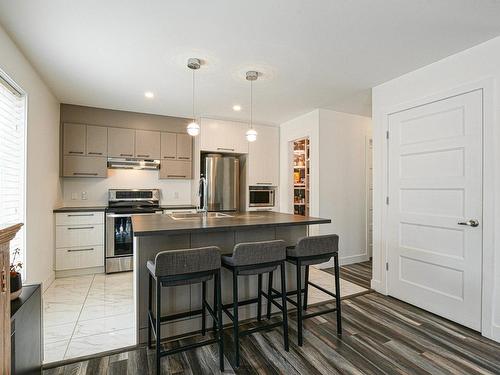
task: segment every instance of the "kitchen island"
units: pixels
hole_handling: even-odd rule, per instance
[[[242,213],[231,213],[227,216],[211,213],[207,216],[199,216],[191,214],[169,215],[153,215],[133,216],[132,225],[134,236],[134,273],[137,328],[138,332],[137,339],[139,343],[145,342],[147,330],[147,308],[148,274],[146,264],[148,260],[153,260],[158,252],[168,250],[194,248],[214,245],[219,247],[223,254],[231,254],[235,243],[281,239],[289,245],[295,244],[297,239],[308,234],[308,225],[330,223],[331,219],[324,219],[272,212],[244,212]],[[172,314],[201,309],[201,284],[195,284],[162,289],[162,314]],[[201,317],[190,317],[167,323],[161,334],[169,337],[195,331],[201,329]],[[257,276],[241,277],[239,299],[254,298],[257,294]],[[222,269],[222,297],[224,303],[230,303],[232,298],[232,282],[230,272]],[[240,320],[256,317],[257,305],[240,306]],[[289,291],[295,288],[295,270],[289,264],[286,269],[287,287]],[[207,301],[213,301],[211,282],[207,288]],[[279,289],[279,271],[274,276],[274,287]],[[267,285],[267,277],[265,276],[263,285]],[[230,321],[225,319],[225,324]]]

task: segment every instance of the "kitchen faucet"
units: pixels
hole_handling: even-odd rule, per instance
[[[202,176],[199,181],[199,188],[198,195],[199,199],[198,203],[198,207],[197,212],[202,212],[206,215],[208,211],[208,196],[207,198],[208,191],[207,186],[207,182],[206,177]],[[200,206],[203,204],[203,207]],[[202,201],[203,198],[203,203]]]

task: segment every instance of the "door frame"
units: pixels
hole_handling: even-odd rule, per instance
[[[490,77],[456,87],[414,100],[383,108],[379,113],[378,123],[383,124],[377,131],[378,143],[382,149],[378,152],[380,172],[378,176],[374,176],[374,216],[373,223],[377,221],[381,224],[373,228],[373,249],[374,275],[378,270],[379,279],[372,279],[372,288],[385,295],[389,295],[389,288],[386,267],[388,259],[388,238],[387,234],[388,220],[388,207],[385,202],[389,192],[388,168],[389,160],[389,144],[385,134],[388,130],[389,116],[395,113],[477,90],[482,90],[483,102],[483,169],[482,232],[483,238],[482,261],[481,331],[483,336],[493,338],[494,334],[493,329],[494,273],[495,214],[494,207],[494,170],[495,166],[494,153],[494,78]],[[374,153],[374,169],[375,165],[375,151]]]

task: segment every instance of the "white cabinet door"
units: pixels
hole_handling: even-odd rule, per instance
[[[389,116],[389,153],[388,260],[388,286],[390,295],[476,330],[481,328],[482,231],[482,91],[478,90],[402,111]]]
[[[246,141],[245,134],[248,127],[246,124],[238,122],[209,119],[203,118],[201,120],[200,147],[202,151],[207,151],[233,153],[239,153],[244,154],[248,153],[248,142]]]
[[[259,185],[279,186],[279,127],[262,126],[256,125],[254,127],[258,134],[256,141],[249,143],[248,169],[249,169],[248,174],[249,178],[248,185],[252,186]]]
[[[75,225],[98,224],[104,224],[104,212],[66,212],[64,213],[56,213],[56,225]]]
[[[85,225],[56,226],[56,248],[80,247],[90,245],[104,245],[104,224],[87,224]]]

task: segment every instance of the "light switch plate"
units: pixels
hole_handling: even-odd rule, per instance
[[[87,200],[87,192],[83,191],[81,194],[81,199],[83,200]]]

